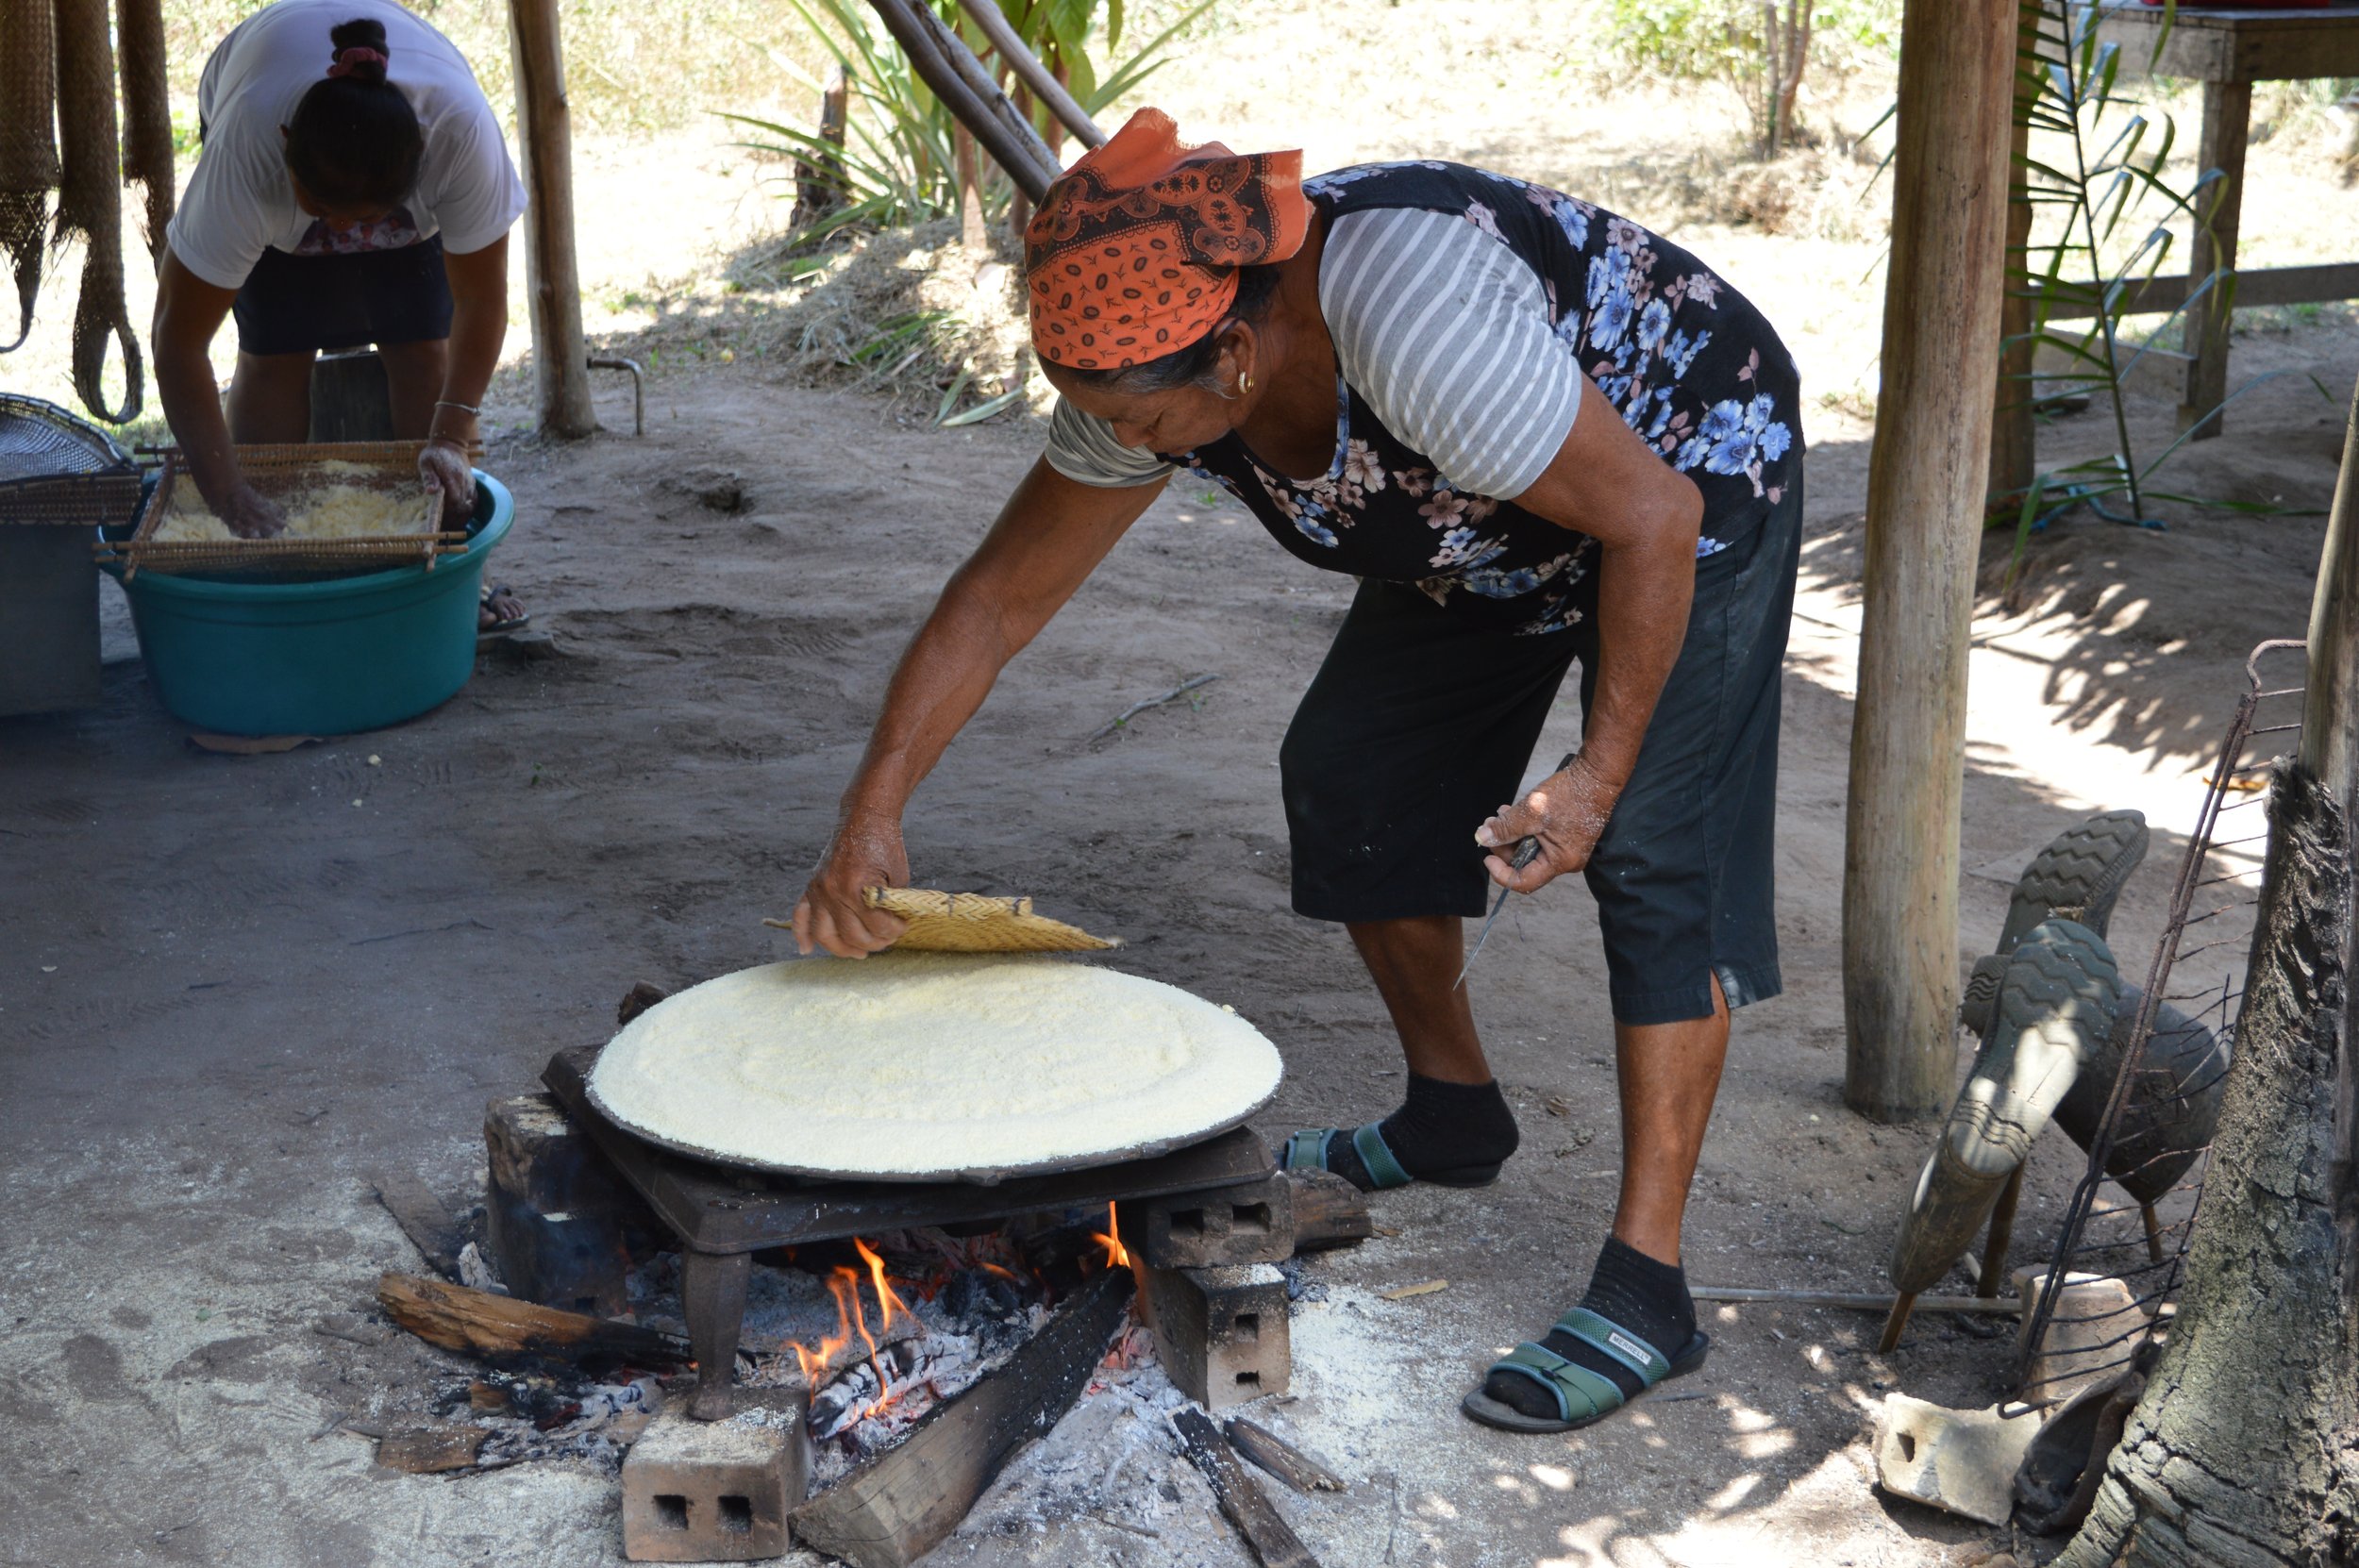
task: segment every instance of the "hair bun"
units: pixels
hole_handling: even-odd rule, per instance
[[[369,18],[355,18],[332,26],[329,35],[337,75],[349,75],[367,83],[380,83],[385,80],[390,55],[386,31],[382,22]],[[348,59],[346,56],[355,50],[366,52],[360,58]]]

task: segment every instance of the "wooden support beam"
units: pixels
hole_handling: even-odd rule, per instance
[[[2030,338],[2035,300],[2020,281],[2029,265],[2029,242],[2033,217],[2026,178],[2030,113],[2040,92],[2042,77],[2034,54],[2044,0],[2018,0],[2009,172],[2006,265],[2010,280],[2001,308],[2001,347],[1987,490],[1996,504],[2028,490],[2035,475],[2038,388],[2033,379],[2034,346]]]
[[[1862,640],[1849,779],[1844,909],[1848,1105],[1875,1121],[1896,1121],[1937,1114],[1954,1086],[1960,821],[1970,616],[1985,493],[2000,324],[2016,16],[2014,7],[1907,0],[1903,17],[1892,238],[1882,337],[1881,392],[1868,484]]]
[[[2196,225],[2190,249],[2190,276],[2200,279],[2235,267],[2251,94],[2250,81],[2207,81],[2203,86],[2201,133],[2197,165],[2202,171],[2219,170],[2223,179],[2207,197],[2211,204],[2208,222]],[[2194,359],[2184,399],[2178,412],[2178,427],[2197,441],[2217,437],[2223,425],[2216,410],[2226,395],[2232,310],[2228,293],[2214,289],[2190,308],[2185,322],[2184,346]]]
[[[587,436],[595,429],[582,325],[576,250],[569,113],[563,73],[559,0],[510,0],[511,43],[518,105],[517,121],[529,202],[524,216],[528,306],[535,355],[539,425],[543,433],[570,439]]]

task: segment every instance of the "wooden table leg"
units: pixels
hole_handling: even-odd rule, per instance
[[[2235,267],[2251,93],[2250,82],[2208,81],[2204,85],[2199,169],[2221,171],[2225,182],[2209,225],[2197,226],[2190,253],[2189,277],[2199,282],[2217,269]],[[2185,345],[2192,359],[2178,420],[2180,431],[2194,430],[2193,440],[2210,439],[2221,433],[2222,421],[2214,411],[2227,395],[2231,313],[2217,287],[2186,310]]]
[[[711,1253],[683,1250],[682,1287],[683,1311],[697,1369],[697,1382],[688,1413],[699,1421],[721,1421],[733,1413],[731,1393],[735,1359],[750,1280],[751,1256],[745,1253]]]

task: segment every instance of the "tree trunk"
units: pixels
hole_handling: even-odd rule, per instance
[[[2087,1524],[2058,1562],[2065,1568],[2234,1568],[2359,1562],[2359,1170],[2352,1157],[2359,1126],[2351,1047],[2352,897],[2351,821],[2354,794],[2352,579],[2359,575],[2359,403],[2355,403],[2312,618],[2310,690],[2299,759],[2281,767],[2271,800],[2271,838],[2233,1070],[2187,1264],[2187,1282],[2170,1339],[2109,1466]]]

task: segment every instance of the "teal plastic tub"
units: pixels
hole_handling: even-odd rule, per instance
[[[479,593],[489,555],[512,525],[513,498],[503,485],[478,471],[477,508],[467,546],[428,569],[422,565],[317,582],[226,581],[142,571],[124,584],[148,676],[164,708],[197,729],[237,735],[340,735],[384,727],[427,711],[460,691],[473,672],[477,648]]]

